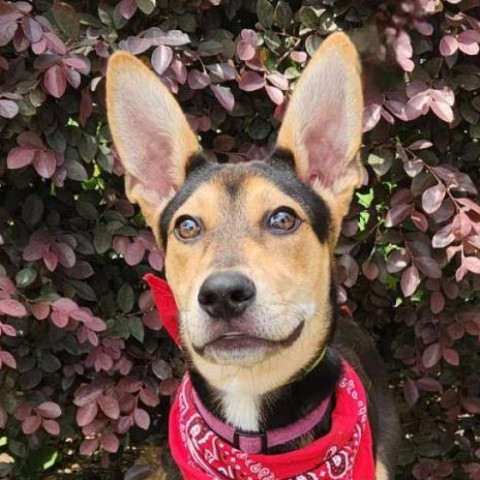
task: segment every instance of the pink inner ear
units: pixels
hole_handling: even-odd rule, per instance
[[[340,175],[343,163],[346,159],[348,144],[343,140],[343,136],[348,134],[345,130],[343,134],[339,130],[343,128],[341,120],[338,115],[332,114],[331,118],[318,118],[316,122],[311,122],[304,133],[304,146],[306,150],[309,164],[307,177],[309,184],[313,184],[317,179],[326,187],[332,187]],[[342,109],[342,105],[339,105],[340,113]]]
[[[149,112],[142,112],[138,110],[131,110],[129,124],[133,127],[130,136],[129,146],[136,158],[128,170],[133,174],[145,189],[155,191],[156,196],[163,197],[168,196],[174,187],[173,165],[174,157],[173,159],[174,149],[173,143],[175,140],[165,131],[161,131],[161,122],[145,114]],[[155,112],[157,115],[161,112]]]

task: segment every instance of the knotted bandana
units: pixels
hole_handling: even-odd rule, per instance
[[[301,449],[281,454],[248,454],[232,446],[210,429],[200,414],[195,401],[193,388],[188,372],[184,377],[177,393],[170,413],[169,424],[169,444],[174,459],[186,480],[226,480],[373,480],[375,476],[371,431],[367,415],[367,397],[363,386],[358,376],[352,367],[344,361],[342,377],[337,385],[335,393],[335,406],[331,414],[331,428],[329,433]],[[149,274],[145,279],[149,283],[164,326],[173,339],[179,344],[178,328],[174,298],[166,282]]]

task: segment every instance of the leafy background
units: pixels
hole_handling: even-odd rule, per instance
[[[328,33],[344,29],[356,43],[363,58],[366,102],[364,148],[365,182],[344,225],[338,250],[339,298],[376,337],[389,366],[405,435],[400,457],[398,479],[480,479],[480,294],[480,208],[478,201],[480,139],[480,2],[473,0],[321,0],[313,1],[185,0],[35,1],[0,2],[0,408],[0,477],[43,478],[86,456],[106,468],[99,478],[121,478],[127,453],[163,443],[169,400],[183,371],[182,362],[163,330],[141,277],[148,271],[161,271],[163,260],[137,209],[124,198],[121,166],[112,147],[105,116],[104,77],[108,57],[117,49],[129,50],[153,68],[180,101],[209,155],[221,161],[235,162],[264,156],[272,144],[291,89],[313,51]],[[126,478],[142,478],[148,467],[129,469]]]

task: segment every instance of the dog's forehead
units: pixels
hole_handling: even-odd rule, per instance
[[[263,201],[253,205],[259,208],[267,205],[271,209],[286,205],[283,204],[275,205],[275,201],[289,198],[302,208],[303,212],[308,218],[319,240],[325,242],[328,238],[331,221],[330,209],[324,200],[311,188],[298,178],[294,170],[291,155],[287,152],[280,151],[263,161],[251,161],[234,164],[221,164],[206,162],[202,163],[195,158],[192,163],[196,165],[188,174],[186,181],[166,207],[161,216],[160,223],[160,232],[163,243],[166,247],[167,238],[172,220],[184,204],[192,204],[191,200],[197,197],[203,208],[215,208],[216,212],[223,217],[231,215],[248,204],[252,206],[252,198]]]

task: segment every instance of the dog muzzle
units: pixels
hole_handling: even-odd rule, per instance
[[[343,373],[335,391],[335,404],[331,412],[331,427],[329,433],[300,449],[280,454],[263,454],[258,451],[287,442],[310,431],[323,417],[329,406],[329,398],[308,415],[293,425],[259,434],[242,433],[222,422],[205,409],[195,391],[187,372],[184,377],[176,395],[169,417],[169,444],[172,455],[185,480],[227,479],[236,480],[374,480],[375,474],[372,438],[367,413],[367,397],[364,387],[355,371],[347,362],[343,361]],[[178,326],[176,322],[176,310],[174,298],[166,282],[152,275],[147,275],[145,279],[150,286],[164,327],[179,346]]]

